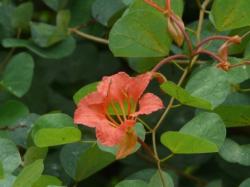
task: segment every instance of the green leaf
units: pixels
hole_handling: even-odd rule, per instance
[[[128,58],[128,64],[130,68],[139,73],[143,73],[149,70],[153,67],[159,62],[161,58]]]
[[[32,39],[34,42],[36,44],[41,47],[49,47],[61,41],[67,37],[67,33],[63,32],[60,30],[55,26],[43,23],[38,23],[32,22],[30,23]]]
[[[190,94],[184,89],[179,86],[177,86],[174,82],[168,81],[160,85],[160,87],[163,91],[176,99],[182,104],[195,107],[198,108],[210,110],[212,109],[211,103],[201,98],[197,97],[195,97]]]
[[[63,8],[67,5],[68,1],[69,0],[43,0],[43,1],[47,6],[56,11],[57,11]]]
[[[216,28],[220,31],[229,30],[237,28],[239,28],[250,25],[250,12],[249,1],[247,0],[236,1],[238,2],[236,4],[234,0],[215,0],[212,7],[211,12],[212,19],[214,22]]]
[[[210,182],[205,186],[207,187],[222,187],[222,180],[215,180],[211,182]]]
[[[218,152],[218,150],[217,146],[213,143],[203,138],[198,137],[183,133],[179,132],[168,131],[161,135],[161,143],[167,147],[175,154],[188,154],[203,153],[207,153]]]
[[[226,129],[224,124],[220,116],[214,113],[205,112],[201,112],[190,121],[186,124],[180,129],[180,132],[195,136],[197,136],[201,138],[204,138],[209,141],[215,144],[219,150],[220,148],[223,144],[226,136]]]
[[[37,120],[34,124],[34,126],[32,130],[32,137],[36,146],[40,147],[44,147],[60,145],[75,142],[80,140],[81,138],[81,132],[78,128],[74,127],[74,125],[73,121],[71,117],[65,114],[59,113],[55,113],[53,114],[47,114],[40,117]]]
[[[41,160],[37,160],[31,164],[23,168],[23,169],[19,174],[13,186],[14,187],[32,187],[33,184],[38,180],[42,173],[44,168],[43,164],[43,160],[39,159]]]
[[[208,67],[203,68],[197,72],[194,73],[191,77],[189,81],[187,82],[186,89],[192,96],[196,96],[204,99],[211,102],[213,107],[214,108],[224,102],[224,101],[230,92],[230,85],[228,81],[228,76],[226,72],[212,66],[208,66]]]
[[[79,103],[80,100],[92,92],[96,91],[97,87],[97,86],[99,82],[95,82],[84,86],[74,94],[73,99],[75,103],[75,104]]]
[[[87,22],[92,19],[91,12],[92,5],[94,1],[92,0],[75,0],[70,2],[70,6],[71,17],[70,26],[73,27],[80,25]],[[49,1],[51,0],[47,0]]]
[[[58,12],[56,19],[57,27],[60,32],[65,33],[65,35],[67,34],[68,30],[68,28],[70,20],[70,11],[68,10],[62,10]]]
[[[244,54],[244,59],[250,59],[250,42],[248,42],[248,44],[246,46]]]
[[[30,164],[36,160],[41,159],[45,159],[46,156],[48,151],[48,148],[41,148],[33,146],[31,147],[29,147],[25,153],[24,156],[24,164],[25,166],[29,164]]]
[[[116,187],[149,187],[163,187],[162,180],[160,176],[159,171],[156,171],[152,177],[151,177],[149,182],[147,185],[146,181],[141,180],[137,179],[129,179],[122,181],[115,186]],[[174,187],[174,184],[172,179],[169,175],[169,174],[163,171],[162,170],[163,181],[164,179],[165,186],[170,187]]]
[[[162,183],[159,171],[157,171],[152,177],[150,180],[150,182],[148,186],[149,187],[164,187]],[[162,172],[163,177],[165,185],[165,186],[170,187],[174,187],[174,184],[172,179],[169,175],[168,173],[164,172]]]
[[[21,163],[21,157],[15,144],[11,141],[7,139],[0,138],[0,159],[3,165],[3,169],[5,173],[10,173],[14,171]]]
[[[29,113],[29,109],[22,103],[18,101],[12,100],[10,100],[0,105],[0,127],[10,126],[16,124],[17,121],[22,118],[28,115]]]
[[[38,46],[31,41],[30,40],[16,39],[11,38],[7,39],[4,39],[2,43],[4,47],[10,48],[15,47],[19,47],[17,48],[23,47],[28,49],[36,54],[41,57],[51,59],[59,59],[70,55],[74,50],[76,46],[76,43],[74,38],[70,36],[66,38],[66,39],[59,43],[47,48],[42,48]]]
[[[23,29],[27,28],[32,17],[33,13],[33,4],[30,2],[25,2],[27,3],[23,3],[16,8],[13,13],[11,19],[12,17],[12,23],[13,27]]]
[[[57,177],[46,175],[41,175],[37,181],[31,186],[34,187],[48,187],[48,185],[55,185],[59,186],[63,184],[62,183]]]
[[[242,182],[239,187],[249,187],[250,185],[250,178],[248,178]]]
[[[135,1],[135,3],[141,4],[141,7],[135,8],[131,11],[127,11],[113,26],[109,36],[109,46],[111,50],[115,56],[126,57],[158,57],[165,56],[169,53],[169,49],[171,44],[171,40],[166,28],[167,28],[167,23],[166,19],[163,14],[153,9],[149,9],[147,3],[140,3],[141,0]]]
[[[246,126],[250,126],[250,106],[248,105],[222,105],[214,109],[214,112],[218,114],[222,118],[224,122],[227,127],[237,127]]]
[[[12,187],[14,182],[16,178],[16,177],[12,175],[9,175],[5,176],[5,178],[1,180],[0,181],[0,186],[3,187]]]
[[[230,83],[234,84],[238,84],[241,83],[246,80],[250,78],[250,66],[248,65],[242,65],[242,66],[231,68],[230,71],[227,72],[228,74],[229,79]],[[233,57],[229,58],[229,62],[234,65],[235,64],[239,64],[243,62],[245,60],[237,58],[231,58]]]
[[[148,186],[147,183],[141,180],[125,180],[123,181],[122,181],[115,186],[116,187],[129,187],[127,186],[132,187],[146,187]]]
[[[237,163],[246,166],[250,166],[250,144],[244,145],[240,145],[238,144],[234,141],[230,139],[226,139],[226,140],[219,153],[221,157],[227,161],[233,163]]]
[[[65,145],[62,149],[60,156],[60,159],[63,167],[69,176],[71,176],[74,180],[79,181],[80,181],[90,176],[108,165],[112,163],[115,159],[115,157],[111,154],[100,150],[96,144],[92,144],[74,143],[76,144],[71,144]]]
[[[114,21],[114,17],[116,17],[124,10],[126,6],[121,2],[123,1],[111,0],[104,0],[106,1],[100,0],[95,0],[95,1],[92,6],[92,14],[93,16],[97,21],[105,26],[111,26]]]
[[[4,72],[3,76],[2,85],[9,91],[13,94],[18,97],[22,97],[29,89],[32,81],[34,66],[34,62],[32,56],[27,53],[23,52],[18,54],[14,56],[8,64]]]
[[[179,132],[165,132],[161,137],[161,142],[167,147],[175,154],[186,154],[203,153],[218,152],[224,141],[226,134],[226,130],[224,126],[223,122],[217,114],[205,112],[200,113],[194,118],[181,128]]]
[[[0,180],[4,179],[4,171],[2,162],[0,160]]]

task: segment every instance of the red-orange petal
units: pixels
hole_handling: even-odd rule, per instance
[[[96,127],[105,122],[107,122],[107,120],[105,114],[104,98],[99,93],[95,92],[93,92],[84,98],[80,101],[74,114],[74,123],[78,124],[82,124],[92,128]]]
[[[132,79],[130,83],[129,82],[128,92],[129,96],[133,98],[136,103],[141,96],[145,90],[149,83],[152,77],[152,73],[148,72],[143,74],[137,76],[133,78]]]
[[[102,81],[100,83],[97,88],[98,92],[100,93],[109,99],[116,100],[122,100],[124,97],[124,90],[126,90],[126,88],[131,79],[128,74],[127,74],[124,72],[120,72],[116,74],[115,75],[103,77]]]
[[[97,139],[102,145],[109,146],[114,146],[119,144],[123,136],[125,135],[125,131],[119,127],[115,128],[106,123],[103,123],[103,124],[97,127],[96,130],[96,135]]]
[[[133,114],[132,115],[132,116],[136,116],[144,114],[149,114],[156,111],[161,109],[165,107],[164,106],[160,98],[157,96],[151,93],[147,93],[142,96],[142,97],[139,101],[139,111]]]

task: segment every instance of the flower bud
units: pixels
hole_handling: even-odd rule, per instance
[[[175,15],[171,15],[169,16],[168,17],[168,30],[171,36],[175,42],[178,46],[182,46],[184,39],[183,30],[185,30],[185,27],[183,22],[180,17]],[[173,18],[172,16],[173,16],[175,17]]]

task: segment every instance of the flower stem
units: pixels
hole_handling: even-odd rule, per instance
[[[229,36],[211,36],[209,37],[208,37],[203,40],[197,44],[196,49],[198,49],[204,45],[205,44],[209,42],[209,41],[216,40],[224,40],[226,41],[232,38]]]
[[[69,30],[70,32],[75,34],[83,38],[99,43],[108,45],[109,41],[105,39],[98,37],[82,32],[75,28],[70,28]]]
[[[158,63],[151,71],[153,72],[157,72],[161,67],[162,66],[168,63],[169,63],[174,60],[179,59],[187,59],[188,57],[188,56],[180,54],[176,54],[178,55],[168,56],[170,57],[165,58]]]
[[[139,122],[141,122],[151,133],[152,130],[150,126],[144,121],[140,118],[137,118]]]
[[[174,156],[174,154],[172,152],[171,154],[164,158],[160,160],[160,162],[164,162],[168,160]]]

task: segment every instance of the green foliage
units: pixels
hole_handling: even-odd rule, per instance
[[[8,126],[13,125],[19,120],[23,117],[24,117],[29,114],[29,109],[22,103],[18,101],[13,100],[9,100],[4,103],[0,105],[0,126]]]
[[[226,140],[220,151],[220,156],[224,159],[229,162],[236,163],[247,166],[250,166],[249,155],[250,157],[250,144],[246,145],[240,145],[238,144],[234,141],[230,139],[226,139]]]
[[[162,90],[179,101],[182,104],[195,107],[198,108],[204,109],[211,110],[212,106],[211,106],[210,102],[207,101],[198,97],[195,97],[191,95],[184,89],[178,86],[174,83],[170,81],[166,81],[168,82],[162,84],[161,87]]]
[[[1,84],[9,91],[13,94],[18,97],[22,97],[29,89],[31,84],[33,75],[34,63],[32,56],[27,53],[19,53],[11,59],[10,63],[7,66],[4,72],[3,77]],[[19,70],[22,69],[22,71]]]
[[[80,102],[79,101],[90,93],[96,91],[96,89],[98,82],[94,82],[94,83],[89,84],[85,86],[84,86],[74,94],[73,99],[76,104]]]
[[[220,31],[228,30],[242,27],[250,25],[250,16],[248,3],[250,3],[246,0],[242,0],[236,4],[235,5],[235,1],[231,0],[215,0],[211,11],[212,19],[217,29]]]
[[[125,187],[130,186],[135,187],[139,187],[143,186],[148,187],[154,187],[158,186],[161,187],[163,186],[161,180],[162,180],[160,176],[159,172],[154,172],[154,174],[150,179],[149,183],[146,182],[142,180],[138,180],[132,179],[134,180],[128,179],[130,180],[125,180],[117,184],[115,187]],[[164,172],[162,172],[163,178],[165,185],[169,187],[173,187],[174,185],[172,180],[168,173]]]
[[[223,102],[226,98],[230,92],[230,85],[228,79],[227,73],[214,67],[210,66],[201,69],[192,76],[191,77],[186,86],[186,89],[191,95],[199,97],[211,102],[213,107],[213,108],[223,103]]]
[[[84,179],[98,171],[111,163],[115,160],[115,157],[111,154],[100,150],[97,145],[96,143],[91,144],[78,143],[73,144],[65,145],[62,150],[60,155],[60,159],[64,169],[69,175],[70,176],[77,181],[80,181]]]
[[[13,187],[32,187],[32,186],[40,177],[42,173],[44,168],[43,161],[42,159],[34,161],[32,164],[31,164],[23,168],[19,175],[17,177],[14,183]]]
[[[250,106],[248,105],[222,105],[218,107],[213,111],[220,115],[227,127],[232,127],[249,126],[250,124],[250,115],[249,110],[250,112]]]
[[[199,114],[189,122],[182,127],[179,132],[166,132],[161,136],[161,140],[162,144],[169,148],[174,154],[188,154],[201,153],[218,152],[224,141],[226,135],[226,131],[223,122],[217,114],[204,112]]]
[[[1,138],[0,139],[1,146],[0,151],[0,159],[2,163],[2,167],[5,174],[9,174],[15,170],[21,163],[21,157],[18,151],[18,150],[13,142],[7,139]]]
[[[250,125],[250,10],[248,0],[235,1],[231,0],[198,1],[168,0],[60,0],[26,1],[2,0],[0,4],[0,164],[0,187],[62,187],[71,186],[112,187],[172,187],[176,186],[193,187],[201,186],[212,187],[249,187],[250,147],[249,129]],[[110,81],[105,89],[109,89],[105,103],[101,106],[93,101],[81,115],[89,121],[78,126],[74,122],[74,113],[79,101],[96,90],[99,82],[118,72],[127,72],[131,77],[150,71],[154,68],[149,86],[146,80],[117,78]],[[146,91],[159,96],[164,106],[160,111],[153,111],[162,104],[157,98],[151,99],[130,97],[147,86]],[[118,150],[133,145],[131,152],[125,159],[116,160],[115,156]],[[114,146],[103,145],[99,138],[112,138]],[[127,111],[134,107],[138,111],[145,111],[137,117]],[[129,90],[126,85],[120,88],[124,79],[130,85],[133,80],[136,86]],[[184,38],[184,43],[178,46],[172,40]],[[131,133],[135,133],[138,139],[130,139]],[[118,98],[112,98],[113,90],[117,94]],[[107,131],[104,137],[100,131]],[[122,113],[122,103],[126,112]],[[112,84],[116,89],[110,90]]]
[[[31,20],[33,13],[33,4],[29,2],[19,5],[14,11],[12,17],[12,24],[14,28],[24,29],[28,27],[29,23]]]
[[[40,117],[35,121],[34,126],[32,130],[32,137],[35,144],[39,147],[45,147],[58,145],[70,143],[78,141],[81,139],[81,131],[75,127],[73,121],[71,117],[65,114],[57,113],[53,114],[47,114]]]

